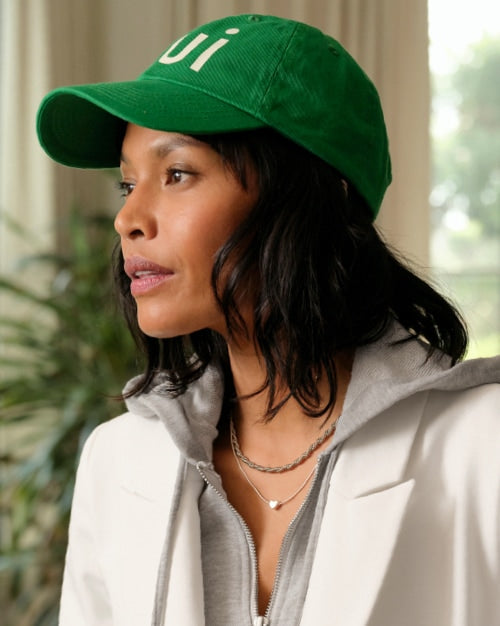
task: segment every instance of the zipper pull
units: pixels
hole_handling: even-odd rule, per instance
[[[253,626],[270,626],[270,622],[268,618],[264,616],[259,616],[255,618],[254,617]]]

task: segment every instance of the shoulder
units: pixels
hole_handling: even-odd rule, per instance
[[[158,437],[163,438],[167,436],[167,432],[164,426],[158,418],[150,417],[146,417],[129,411],[101,424],[94,429],[90,435],[85,445],[88,448],[94,448],[105,447],[111,452],[118,448],[144,440],[154,439]]]
[[[79,465],[78,475],[86,474],[93,482],[110,483],[116,480],[127,480],[135,482],[138,476],[157,476],[170,469],[170,465],[178,463],[179,454],[164,425],[158,418],[146,417],[131,412],[127,412],[96,427],[85,442]]]
[[[457,541],[468,542],[468,550],[478,555],[489,555],[487,559],[498,559],[500,549],[500,384],[490,383],[460,391],[430,391],[412,452],[412,463],[408,473],[417,480],[420,505],[424,508],[426,503],[432,503],[425,510],[429,516],[431,510],[447,519],[448,530],[454,534]],[[499,564],[497,560],[489,565],[498,571]]]
[[[417,435],[414,456],[443,486],[463,499],[481,500],[500,503],[500,384],[491,383],[459,391],[429,391],[427,399]]]
[[[165,445],[169,438],[165,427],[159,419],[140,415],[131,412],[127,412],[99,425],[91,433],[84,445],[84,454],[94,456],[103,454],[109,458],[147,446]]]
[[[467,389],[449,391],[445,390],[433,390],[429,392],[424,412],[424,425],[446,434],[447,438],[457,440],[469,445],[481,442],[487,447],[491,444],[498,446],[498,437],[500,437],[500,384],[496,383],[480,385]]]

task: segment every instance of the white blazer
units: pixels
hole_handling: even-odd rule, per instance
[[[499,626],[500,618],[500,385],[490,384],[463,391],[422,391],[378,415],[344,442],[334,470],[300,626]],[[204,625],[199,522],[197,498],[202,486],[197,470],[189,467],[186,476],[178,476],[179,454],[161,421],[128,413],[99,427],[89,438],[80,463],[72,515],[61,606],[60,626],[144,626],[151,623],[158,567],[166,532],[169,538],[169,556],[166,566],[166,607],[159,607],[167,626],[200,626]],[[170,516],[176,481],[185,480],[174,520]]]

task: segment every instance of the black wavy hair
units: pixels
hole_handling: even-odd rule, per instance
[[[244,188],[248,188],[249,167],[256,175],[260,195],[250,214],[218,251],[212,274],[212,286],[225,317],[230,335],[236,338],[248,332],[237,303],[248,294],[252,296],[254,318],[253,339],[265,362],[268,376],[262,389],[267,389],[269,399],[267,419],[271,419],[290,397],[294,397],[310,417],[325,415],[335,404],[337,381],[334,359],[339,352],[377,341],[395,318],[413,335],[428,343],[429,354],[438,349],[451,357],[453,363],[463,358],[467,345],[467,329],[457,310],[428,283],[418,276],[382,239],[374,225],[366,202],[349,182],[325,162],[271,129],[260,129],[244,132],[196,137],[216,150]],[[114,255],[114,273],[120,304],[135,341],[145,356],[145,371],[127,395],[148,391],[159,371],[166,375],[172,394],[181,394],[213,361],[222,369],[226,383],[226,394],[230,393],[232,382],[225,340],[216,332],[206,329],[176,338],[158,339],[147,336],[138,328],[135,302],[130,294],[130,281],[124,272],[121,252],[118,246]],[[316,382],[323,371],[330,383],[330,396],[326,404],[321,404]],[[289,391],[287,397],[277,402],[278,392],[285,386]]]

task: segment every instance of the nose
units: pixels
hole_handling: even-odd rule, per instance
[[[148,200],[146,194],[141,192],[137,186],[128,197],[120,210],[116,216],[114,223],[114,228],[122,239],[153,238],[156,233],[156,225],[153,211],[149,208],[151,204]]]

